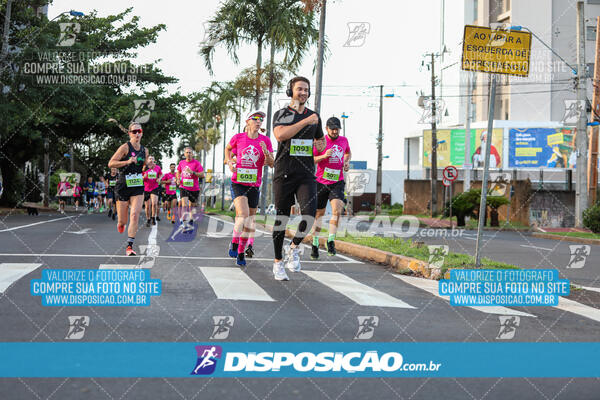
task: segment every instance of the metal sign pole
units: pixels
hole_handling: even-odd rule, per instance
[[[494,106],[495,108],[496,80],[496,74],[491,74],[491,83],[489,107],[488,118],[487,136],[486,141],[485,148],[484,169],[482,181],[481,196],[478,218],[479,216],[477,236],[475,259],[475,267],[480,269],[481,261],[481,235],[486,213],[487,189],[489,168],[489,164],[491,145],[493,134]]]

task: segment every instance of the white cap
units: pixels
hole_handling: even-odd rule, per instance
[[[261,115],[264,119],[266,117],[266,113],[260,110],[254,110],[247,115],[246,120],[250,119],[253,116],[257,114]]]

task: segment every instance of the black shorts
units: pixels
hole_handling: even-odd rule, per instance
[[[144,186],[131,187],[127,187],[124,182],[121,184],[118,183],[115,187],[115,197],[117,201],[129,201],[131,197],[140,195],[144,195]]]
[[[248,204],[249,208],[257,208],[259,201],[260,192],[259,187],[253,186],[248,186],[233,182],[231,184],[232,196],[233,200],[234,199],[240,196],[245,196],[248,200]]]
[[[86,201],[88,202],[92,201],[96,196],[92,193],[85,192],[87,193],[85,193]]]
[[[106,195],[106,199],[113,199],[115,197],[114,192],[113,190],[107,190]]]
[[[171,203],[170,202],[177,199],[177,198],[176,194],[165,194],[164,197],[164,201],[167,202]]]
[[[195,203],[197,202],[199,194],[199,191],[192,191],[182,188],[180,188],[180,197],[182,198],[186,197],[188,198],[190,202]]]
[[[317,182],[317,209],[325,209],[329,200],[337,199],[343,201],[345,198],[344,194],[345,188],[345,182],[346,181],[342,180],[332,184],[327,185]]]
[[[144,191],[144,201],[146,201],[150,200],[150,195],[153,194],[158,196],[159,195],[159,191],[158,187],[150,191]]]

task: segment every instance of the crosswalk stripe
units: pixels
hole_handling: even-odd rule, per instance
[[[133,264],[100,264],[98,268],[102,270],[107,269],[113,269],[117,270],[126,269],[141,269],[142,267],[141,265]]]
[[[364,306],[394,307],[399,308],[416,308],[401,300],[363,284],[339,272],[313,271],[302,271],[311,278],[327,286],[337,292],[349,298],[358,304]]]
[[[439,295],[438,286],[438,282],[433,280],[415,277],[393,274],[393,276],[409,284],[425,291],[435,296],[449,301],[449,296],[443,296]],[[501,306],[468,306],[468,307],[484,313],[503,315],[510,315],[535,317],[535,315],[515,310]]]
[[[238,268],[232,267],[200,267],[201,272],[203,273],[216,295],[218,299],[239,300],[266,301],[275,301],[258,285],[245,273]]]
[[[4,293],[10,285],[29,273],[40,267],[43,264],[37,263],[0,263],[0,293]]]
[[[578,302],[561,297],[559,297],[559,303],[555,308],[566,311],[600,322],[600,309],[598,309],[582,304]]]
[[[582,286],[573,284],[575,285],[572,285],[580,289],[583,289],[591,291],[598,292],[600,293],[600,288],[594,287]]]

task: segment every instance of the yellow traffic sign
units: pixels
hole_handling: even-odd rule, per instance
[[[529,72],[531,41],[531,32],[504,30],[478,26],[466,25],[464,31],[462,59],[462,69],[467,70],[527,77]]]

